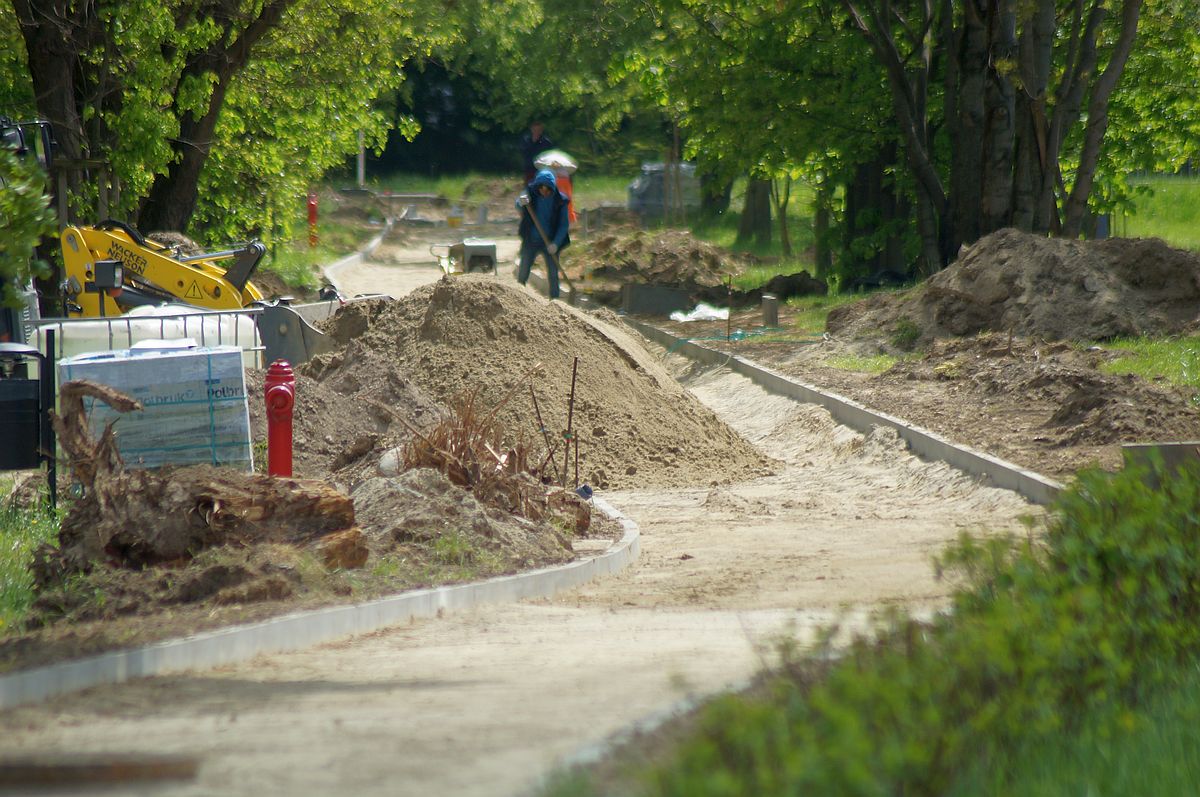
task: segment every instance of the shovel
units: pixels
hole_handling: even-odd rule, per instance
[[[550,241],[536,215],[533,211],[530,205],[525,205],[524,210],[529,216],[536,228],[546,248],[546,252],[558,274],[561,282],[566,285],[569,291],[569,304],[574,305],[575,301],[576,289],[564,272],[560,265],[557,257],[557,253],[551,253],[549,249]]]

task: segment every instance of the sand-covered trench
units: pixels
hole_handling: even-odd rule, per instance
[[[195,781],[122,790],[128,794],[212,794],[501,795],[522,793],[558,763],[635,721],[665,710],[685,695],[711,692],[740,682],[772,659],[772,641],[787,633],[805,639],[816,625],[893,604],[926,611],[942,605],[948,587],[934,579],[929,556],[963,529],[1014,529],[1031,509],[1014,494],[981,487],[949,467],[916,461],[888,434],[860,435],[837,425],[822,411],[768,395],[739,377],[719,371],[687,374],[687,401],[697,401],[732,428],[755,457],[775,463],[771,468],[646,488],[628,482],[605,495],[643,528],[643,554],[630,571],[548,601],[526,602],[422,621],[353,641],[206,672],[103,688],[0,714],[0,755],[163,754],[193,755],[200,765]]]

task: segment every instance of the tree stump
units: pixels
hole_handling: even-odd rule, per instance
[[[223,467],[192,466],[151,470],[126,470],[120,458],[111,422],[96,441],[89,433],[83,399],[91,396],[124,413],[141,408],[138,402],[109,387],[82,380],[64,383],[60,390],[61,413],[52,419],[61,445],[68,456],[73,475],[84,493],[71,507],[60,528],[58,550],[48,548],[39,552],[34,575],[42,585],[66,574],[90,570],[97,562],[126,568],[185,561],[209,546],[266,543],[311,544],[331,533],[354,528],[353,501],[322,481],[277,478]]]

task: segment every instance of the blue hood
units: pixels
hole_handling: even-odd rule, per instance
[[[538,171],[535,177],[529,186],[533,191],[542,185],[546,185],[557,191],[556,179],[554,173],[548,169],[543,169]]]

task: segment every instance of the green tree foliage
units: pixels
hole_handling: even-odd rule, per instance
[[[650,45],[633,52],[621,66],[641,76],[648,93],[680,124],[686,136],[686,153],[722,184],[741,174],[770,181],[782,244],[787,245],[783,199],[792,180],[803,179],[814,188],[821,231],[818,237],[818,270],[829,270],[829,249],[839,250],[839,270],[846,277],[882,270],[907,272],[905,184],[894,168],[899,131],[890,112],[888,88],[861,39],[848,27],[840,5],[824,0],[790,0],[786,2],[727,2],[723,0],[666,0],[655,5],[655,33]]]
[[[289,12],[230,86],[213,147],[200,180],[195,222],[213,241],[252,232],[261,237],[289,237],[299,199],[330,170],[358,151],[360,132],[365,147],[380,149],[394,125],[410,135],[414,132],[407,119],[395,119],[379,107],[379,97],[403,81],[402,66],[409,59],[424,52],[435,37],[431,5],[409,4],[401,6],[353,1],[300,4]]]
[[[474,84],[475,115],[515,134],[523,131],[534,117],[544,120],[552,140],[569,147],[584,165],[609,168],[630,168],[644,157],[662,156],[653,145],[646,147],[643,141],[662,132],[662,119],[655,106],[647,104],[639,81],[618,69],[625,56],[645,46],[649,20],[641,8],[625,8],[620,2],[513,0],[499,3],[478,1],[456,4],[450,12],[457,35],[432,55],[450,71],[465,76]]]
[[[45,189],[45,176],[36,160],[18,158],[11,150],[0,147],[0,283],[4,288],[0,301],[12,305],[17,301],[16,292],[36,276],[44,276],[45,266],[33,260],[33,250],[43,236],[52,234],[55,228],[55,217],[48,205]]]
[[[1154,0],[1147,2],[1139,28],[1140,43],[1132,52],[1121,89],[1113,95],[1109,110],[1111,121],[1106,141],[1105,160],[1112,165],[1099,175],[1092,202],[1099,211],[1107,211],[1117,207],[1126,208],[1135,200],[1126,178],[1135,172],[1174,173],[1190,165],[1195,168],[1200,161],[1200,6],[1187,0]]]
[[[276,212],[327,168],[357,151],[360,130],[369,145],[381,142],[387,120],[371,109],[374,98],[400,84],[402,62],[421,49],[438,17],[434,2],[421,0],[398,7],[378,0],[359,2],[307,0],[170,0],[166,2],[77,3],[72,0],[11,0],[11,15],[0,24],[0,35],[14,20],[20,23],[31,85],[39,114],[54,124],[61,163],[106,162],[122,190],[114,212],[148,229],[186,229],[194,213],[222,233],[268,229]],[[98,188],[95,169],[72,171],[69,187],[78,217],[89,222]]]

